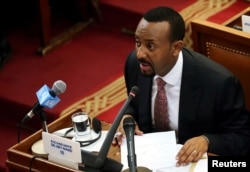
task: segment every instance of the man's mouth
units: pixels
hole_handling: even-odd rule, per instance
[[[142,62],[140,62],[140,67],[142,71],[146,71],[150,69],[151,67],[148,63]]]

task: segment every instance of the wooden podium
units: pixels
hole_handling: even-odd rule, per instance
[[[46,158],[38,157],[32,154],[32,152],[31,148],[34,143],[42,139],[42,130],[37,131],[37,132],[23,140],[19,143],[15,145],[7,150],[7,157],[6,164],[9,169],[10,172],[29,172],[31,168],[33,172],[34,171],[39,171],[48,172],[52,171],[59,172],[70,172],[81,171],[73,169],[48,161]],[[62,117],[56,120],[47,126],[50,133],[63,128],[69,127],[72,125],[71,114]],[[114,159],[118,161],[120,161],[120,149],[117,147],[111,146],[108,155],[108,157]],[[102,129],[104,130],[108,130],[111,125],[107,123],[103,122],[102,123]]]

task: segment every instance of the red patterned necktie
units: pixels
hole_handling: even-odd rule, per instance
[[[167,83],[164,81],[159,77],[156,79],[157,83],[157,92],[155,100],[154,114],[155,122],[155,130],[158,131],[165,131],[169,130],[169,122],[168,109],[168,105],[167,101],[166,92],[164,88],[164,85]]]

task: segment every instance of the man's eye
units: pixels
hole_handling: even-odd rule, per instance
[[[139,47],[141,44],[137,39],[135,42],[137,47]]]
[[[152,50],[156,47],[152,44],[149,44],[147,45],[148,49]]]

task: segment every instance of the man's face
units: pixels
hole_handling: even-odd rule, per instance
[[[140,64],[140,68],[142,73],[148,76],[156,74],[163,76],[168,73],[175,64],[177,60],[179,52],[181,49],[182,41],[178,41],[171,43],[169,41],[170,28],[169,23],[165,21],[161,22],[149,22],[142,18],[137,27],[135,35],[137,58]]]

